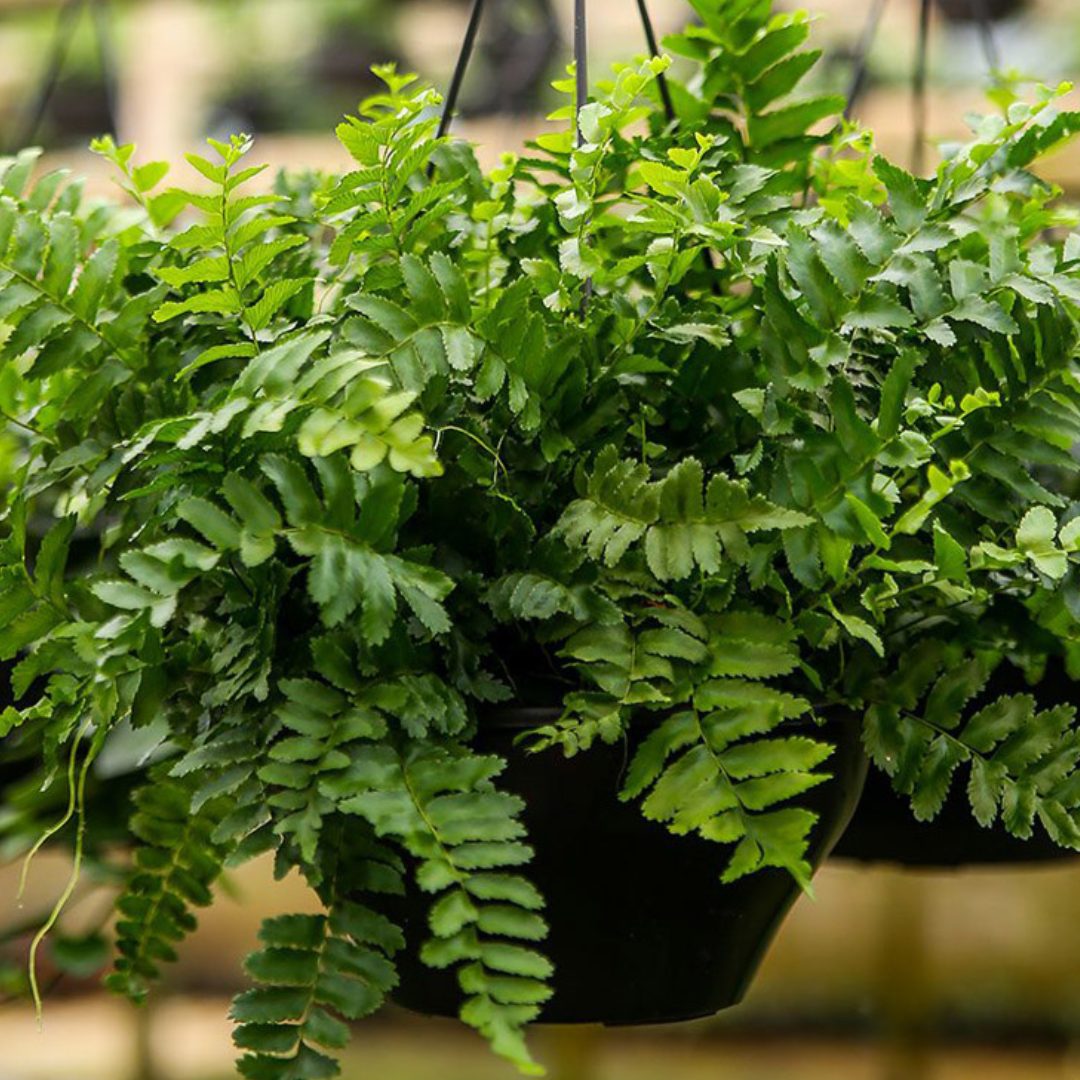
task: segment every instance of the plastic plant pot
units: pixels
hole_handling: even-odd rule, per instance
[[[941,813],[931,822],[919,822],[913,817],[909,799],[895,792],[888,777],[878,769],[871,769],[856,814],[832,853],[835,858],[867,863],[888,863],[915,868],[939,869],[1044,862],[1077,857],[1077,853],[1054,843],[1038,824],[1031,839],[1020,839],[1006,832],[1000,821],[984,829],[973,816],[964,784],[957,775]],[[1005,694],[1032,693],[1040,710],[1077,700],[1078,685],[1068,678],[1060,664],[1052,662],[1043,681],[1033,687],[1026,685],[1017,669],[1003,665],[994,675],[982,697],[983,704]]]
[[[492,712],[482,726],[477,749],[506,756],[510,762],[501,785],[526,799],[525,821],[536,853],[528,873],[546,897],[550,935],[544,949],[555,964],[554,995],[542,1010],[541,1022],[634,1025],[682,1021],[712,1015],[741,1001],[771,940],[802,890],[788,872],[770,868],[728,885],[720,881],[725,849],[695,836],[677,837],[643,816],[639,806],[620,802],[618,792],[631,747],[601,745],[567,760],[556,752],[531,755],[514,742],[522,732],[558,718],[558,709],[521,709]],[[828,764],[834,779],[803,795],[800,802],[820,813],[809,857],[815,868],[824,860],[853,814],[868,767],[854,722],[837,720],[816,731],[837,747]],[[416,890],[394,905],[409,944],[399,962],[400,984],[394,1000],[417,1012],[450,1016],[458,1013],[462,998],[455,977],[421,965],[412,943],[423,938],[430,901]]]

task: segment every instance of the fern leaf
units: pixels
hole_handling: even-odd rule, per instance
[[[777,506],[760,496],[751,496],[742,484],[714,475],[705,489],[703,468],[695,459],[685,459],[661,481],[650,481],[648,468],[619,460],[617,451],[611,446],[598,457],[587,487],[587,497],[571,503],[555,529],[571,546],[583,543],[590,556],[610,566],[618,565],[631,547],[642,541],[650,570],[661,581],[685,579],[697,568],[708,575],[719,571],[724,549],[734,561],[743,562],[746,557],[746,534],[759,531],[794,529],[812,523],[807,515]]]
[[[144,1000],[151,984],[160,976],[160,965],[176,959],[175,945],[197,925],[191,908],[207,906],[212,898],[210,887],[221,871],[228,850],[211,838],[223,810],[220,804],[207,804],[197,811],[191,809],[190,789],[181,781],[161,781],[139,788],[131,829],[140,842],[135,852],[135,866],[116,904],[121,917],[117,925],[117,959],[114,972],[106,979],[107,987],[136,1001]]]
[[[481,1032],[497,1052],[531,1075],[541,1072],[527,1051],[521,1032],[550,994],[546,982],[552,971],[550,963],[530,946],[546,934],[546,926],[536,911],[538,900],[535,891],[504,871],[527,862],[531,853],[523,843],[524,829],[518,818],[523,805],[518,798],[498,792],[492,783],[504,765],[498,758],[476,756],[467,750],[416,745],[400,754],[386,746],[374,747],[354,765],[353,781],[368,789],[345,800],[340,807],[367,820],[379,836],[398,839],[420,863],[416,872],[418,885],[435,898],[430,917],[431,937],[421,951],[422,960],[435,967],[455,966],[465,999],[461,1018]]]
[[[1065,705],[1039,711],[1032,695],[1007,695],[985,705],[963,721],[966,704],[984,688],[990,672],[978,660],[954,666],[934,681],[927,693],[919,688],[903,697],[879,702],[867,711],[863,737],[872,759],[891,776],[896,790],[911,797],[916,817],[929,822],[940,812],[960,766],[970,767],[967,792],[975,818],[986,827],[1000,817],[1008,832],[1022,838],[1030,837],[1037,819],[1052,839],[1063,846],[1080,849],[1080,739],[1074,707]]]
[[[265,920],[259,935],[263,947],[246,959],[245,969],[260,986],[236,996],[230,1014],[237,1023],[233,1041],[247,1053],[238,1062],[239,1073],[254,1080],[303,1080],[337,1076],[341,1070],[332,1055],[349,1041],[348,1023],[377,1012],[397,980],[391,958],[403,943],[399,931],[384,918],[360,904],[342,900],[325,915],[285,915]]]
[[[791,715],[805,711],[809,704],[761,686],[730,679],[708,685],[695,699],[695,708],[674,714],[651,733],[637,750],[621,795],[625,799],[644,797],[642,808],[648,818],[666,823],[675,835],[693,832],[719,843],[736,845],[722,879],[730,882],[766,866],[782,867],[807,887],[811,871],[805,857],[809,834],[818,817],[810,810],[780,805],[830,778],[816,769],[832,754],[832,746],[808,736],[765,738]],[[702,709],[720,705],[707,714]]]
[[[280,199],[277,195],[240,196],[237,191],[261,172],[263,168],[238,168],[250,148],[250,140],[235,138],[228,144],[210,140],[221,161],[217,164],[196,154],[187,155],[188,162],[217,189],[212,195],[186,191],[174,193],[203,212],[207,223],[190,228],[169,243],[179,258],[178,264],[159,267],[157,277],[178,293],[196,289],[181,299],[162,304],[153,314],[156,321],[163,322],[189,315],[237,316],[249,342],[258,346],[259,336],[282,318],[288,305],[309,287],[314,275],[302,264],[303,273],[291,277],[281,270],[290,254],[306,244],[304,236],[286,231],[296,222],[292,216],[272,213]],[[222,318],[223,328],[237,321]]]

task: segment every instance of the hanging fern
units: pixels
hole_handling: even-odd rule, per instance
[[[1003,696],[973,711],[968,704],[986,689],[991,672],[975,657],[943,671],[950,650],[938,642],[924,642],[903,660],[894,685],[867,713],[865,743],[873,761],[889,774],[897,791],[909,797],[917,819],[931,822],[942,808],[961,768],[967,767],[966,791],[976,820],[987,828],[999,818],[1009,833],[1024,839],[1031,838],[1036,820],[1054,841],[1066,847],[1080,848],[1080,731],[1076,726],[1076,710],[1070,703],[1039,710],[1033,696],[1026,694]]]
[[[270,920],[248,968],[258,986],[235,1003],[243,1072],[251,1078],[333,1076],[348,1022],[376,1009],[394,988],[401,936],[381,908],[412,877],[431,903],[421,960],[456,974],[468,1022],[523,1071],[538,1071],[523,1036],[555,988],[519,797],[498,786],[504,763],[475,749],[491,703],[528,699],[557,710],[527,741],[557,777],[560,757],[626,741],[633,749],[621,796],[672,832],[714,841],[718,880],[779,866],[806,886],[815,818],[804,795],[829,779],[832,737],[814,721],[834,708],[864,715],[866,748],[925,819],[963,777],[978,820],[1080,849],[1080,729],[1070,708],[996,693],[985,675],[1004,658],[1036,677],[1049,660],[1080,672],[1078,576],[1080,249],[1071,218],[1031,171],[1040,154],[1080,127],[1050,90],[979,125],[930,178],[915,177],[874,153],[868,133],[834,126],[840,102],[800,90],[817,54],[805,48],[809,19],[740,0],[696,0],[701,25],[670,41],[687,65],[656,58],[618,68],[578,116],[568,95],[563,125],[484,177],[469,147],[438,136],[438,95],[411,77],[380,68],[385,88],[338,128],[354,167],[342,176],[280,177],[270,195],[246,137],[209,144],[188,190],[166,186],[167,166],[101,139],[130,205],[87,204],[63,172],[35,177],[34,153],[0,162],[0,660],[12,668],[0,739],[31,755],[44,789],[20,792],[0,831],[22,849],[62,843],[123,873],[114,989],[141,999],[191,927],[222,869],[263,854],[308,881],[324,912]],[[93,833],[135,789],[128,861]],[[124,777],[94,775],[98,752],[125,760]],[[655,106],[662,72],[677,112],[675,124]],[[34,947],[61,916],[70,884]]]

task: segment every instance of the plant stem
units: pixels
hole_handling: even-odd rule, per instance
[[[86,827],[85,804],[85,790],[90,767],[95,757],[95,749],[92,745],[79,771],[74,798],[75,813],[77,818],[76,833],[72,867],[67,883],[46,921],[38,930],[31,943],[28,960],[29,981],[39,1027],[43,1020],[43,1001],[37,977],[37,956],[39,949],[56,924],[75,891],[81,875]]]

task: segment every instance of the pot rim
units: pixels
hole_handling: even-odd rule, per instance
[[[555,723],[564,713],[562,706],[526,706],[498,705],[477,710],[479,727],[491,729],[520,730],[530,730],[548,723]]]

